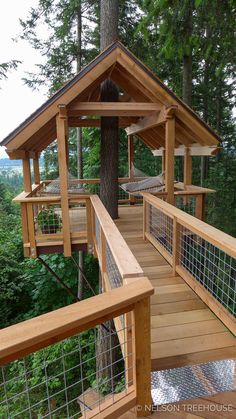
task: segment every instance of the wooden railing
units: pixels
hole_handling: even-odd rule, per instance
[[[236,247],[236,239],[211,226],[206,223],[147,193],[143,193],[144,203],[144,239],[149,240],[166,259],[173,268],[173,275],[179,274],[234,334],[236,334]]]
[[[13,414],[18,417],[55,416],[71,417],[73,412],[77,417],[95,418],[118,417],[123,413],[139,404],[139,410],[138,415],[146,415],[145,406],[151,406],[150,379],[150,369],[146,367],[150,362],[146,358],[147,352],[146,347],[150,348],[150,297],[154,291],[147,278],[138,278],[138,284],[135,282],[80,302],[1,330],[0,335],[0,363],[2,367],[2,379],[1,385],[3,397],[0,403],[0,414],[4,417]],[[129,312],[133,320],[131,325],[132,339],[129,339],[129,353],[126,353],[125,363],[120,374],[120,379],[124,380],[123,388],[117,393],[105,397],[100,394],[95,405],[88,401],[94,390],[88,388],[88,383],[94,378],[96,382],[95,390],[98,395],[100,388],[100,384],[96,377],[96,370],[91,374],[91,368],[86,367],[89,357],[85,356],[92,342],[95,350],[97,333],[93,331],[96,326],[105,327],[109,342],[112,342],[113,331],[104,326],[104,322]],[[57,343],[60,342],[60,346],[55,346],[52,359],[49,352],[42,352],[41,350]],[[113,388],[117,377],[113,371],[109,385]],[[127,367],[132,371],[132,382],[127,381]],[[111,343],[107,351],[113,352],[117,346]],[[90,331],[90,338],[84,338],[83,331]],[[115,360],[108,368],[113,368]],[[131,355],[132,363],[127,361]],[[38,362],[37,369],[33,362]],[[81,343],[80,336],[85,345]]]
[[[69,198],[69,231],[64,225],[64,221],[61,208],[61,199],[60,195],[54,196],[35,196],[34,193],[27,193],[23,192],[13,200],[21,205],[22,232],[25,256],[37,257],[38,253],[40,247],[55,246],[63,246],[65,242],[65,235],[70,245],[81,243],[87,244],[90,238],[87,232],[90,232],[90,195],[85,194],[81,195],[74,195]]]
[[[40,252],[47,252],[53,246],[61,247],[67,257],[71,255],[72,245],[77,246],[85,245],[92,246],[91,204],[90,197],[99,192],[100,184],[100,179],[70,179],[72,187],[71,192],[69,189],[67,213],[62,211],[61,200],[61,196],[57,193],[47,192],[47,188],[51,181],[44,181],[39,185],[33,187],[32,192],[28,193],[23,192],[13,200],[21,204],[22,224],[22,231],[24,246],[24,252],[25,256],[37,257]],[[186,187],[181,183],[176,183],[175,200],[175,205],[178,207],[200,219],[204,219],[204,205],[206,193],[215,192],[211,190],[190,185]],[[142,201],[142,196],[139,200],[126,194],[119,202],[122,203],[133,203]],[[153,194],[165,201],[167,193],[163,191]],[[79,193],[78,184],[90,193]],[[132,179],[126,178],[120,178],[119,183],[128,182]],[[120,194],[125,192],[119,188]],[[144,178],[135,178],[136,181]]]

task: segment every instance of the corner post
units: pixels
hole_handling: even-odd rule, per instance
[[[59,165],[60,185],[61,200],[62,222],[63,237],[64,253],[65,256],[71,256],[71,247],[70,224],[69,213],[68,190],[68,177],[67,152],[68,130],[68,121],[66,109],[66,105],[59,105],[59,113],[56,118],[57,137],[58,145],[58,161]]]
[[[24,187],[24,191],[27,192],[31,192],[32,190],[31,174],[30,161],[29,157],[26,156],[22,161],[23,165],[23,173]]]
[[[165,187],[167,194],[167,202],[174,205],[174,159],[175,137],[175,117],[172,108],[168,109],[166,113],[165,136],[165,148],[166,152],[165,171]]]
[[[129,182],[130,180],[133,181],[134,179],[134,139],[132,135],[128,135],[128,170]],[[129,195],[130,204],[134,204],[135,202],[135,197],[130,194]]]
[[[33,163],[34,179],[34,183],[37,185],[41,184],[40,183],[40,178],[39,161],[39,154],[37,153],[33,159]]]
[[[190,149],[189,147],[185,147],[184,152],[184,187],[192,184],[192,157],[190,153]]]
[[[152,404],[151,393],[151,344],[150,321],[150,297],[148,297],[136,303],[134,309],[134,342],[135,346],[134,351],[135,372],[134,377],[134,381],[136,389],[137,403],[136,403],[138,407],[137,412],[138,417],[150,415],[150,409]]]

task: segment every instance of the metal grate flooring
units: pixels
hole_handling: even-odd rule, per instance
[[[152,397],[154,405],[158,405],[196,398],[206,396],[213,395],[220,392],[231,391],[236,389],[236,360],[229,359],[231,360],[226,360],[206,363],[190,366],[160,371],[152,372]]]

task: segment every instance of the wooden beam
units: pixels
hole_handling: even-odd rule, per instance
[[[221,147],[211,146],[202,146],[198,144],[195,145],[197,146],[193,145],[188,147],[190,156],[208,156],[215,155],[220,148]],[[185,147],[181,146],[176,148],[175,148],[174,152],[175,156],[184,156],[185,154]],[[160,148],[152,151],[154,156],[163,156],[164,148]]]
[[[69,117],[72,116],[100,115],[101,116],[141,116],[150,114],[152,112],[156,112],[160,110],[160,103],[152,103],[124,102],[78,102],[69,108],[68,113]]]
[[[184,152],[184,187],[187,185],[191,185],[192,183],[192,157],[190,153],[190,149],[187,147],[185,147]]]
[[[33,164],[34,178],[34,183],[38,185],[39,183],[40,185],[40,177],[39,160],[39,155],[37,154],[33,160]]]
[[[134,177],[134,141],[133,136],[129,135],[128,138],[128,162],[129,174],[128,174],[130,179],[133,179]]]
[[[175,119],[174,117],[170,117],[166,119],[165,140],[166,157],[165,166],[165,189],[167,193],[167,202],[173,205],[174,205],[174,158],[175,136]]]
[[[162,108],[159,112],[149,116],[143,118],[139,120],[136,124],[132,124],[130,127],[126,128],[126,131],[127,135],[134,135],[159,125],[165,123],[166,119],[165,107],[162,107]]]
[[[96,127],[100,128],[101,122],[100,118],[83,118],[75,117],[72,117],[68,118],[68,126],[71,127]],[[120,117],[119,120],[119,127],[121,128],[125,128],[127,127],[132,123],[138,119],[134,117],[132,118],[131,116],[130,118]]]
[[[71,256],[71,250],[70,227],[69,211],[68,194],[68,179],[67,154],[67,146],[66,144],[68,140],[67,126],[67,122],[66,107],[62,105],[59,109],[60,110],[59,114],[56,119],[57,132],[58,148],[58,161],[59,165],[60,185],[61,200],[62,220],[63,237],[64,253],[65,256]]]
[[[28,158],[23,158],[22,162],[23,164],[23,173],[24,187],[24,191],[27,192],[31,192],[32,190],[31,173],[30,163],[30,159]]]
[[[20,150],[22,149],[16,150],[10,150],[6,149],[6,151],[10,159],[10,160],[21,159],[30,159],[30,158],[34,159],[37,155],[37,153],[32,151]]]

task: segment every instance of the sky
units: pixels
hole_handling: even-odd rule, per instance
[[[23,83],[22,79],[27,71],[35,71],[35,64],[42,63],[43,59],[40,55],[39,51],[34,50],[27,41],[19,40],[15,42],[11,39],[18,36],[21,30],[19,22],[19,18],[25,19],[30,8],[37,5],[38,0],[7,0],[1,9],[0,20],[0,37],[1,41],[0,48],[0,64],[15,59],[22,61],[17,70],[13,70],[8,73],[8,80],[0,80],[0,142],[27,117],[46,100],[46,92],[33,91]],[[7,157],[3,147],[0,147],[0,158]]]

